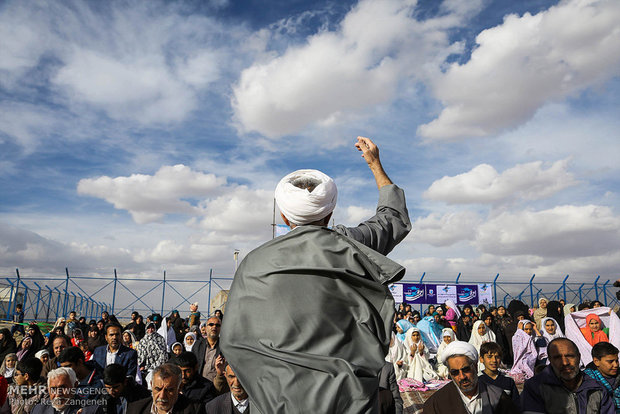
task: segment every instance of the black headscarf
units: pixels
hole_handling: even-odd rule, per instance
[[[565,332],[564,318],[563,311],[563,307],[559,301],[549,301],[547,305],[547,317],[553,318],[559,325],[562,331]]]
[[[2,333],[3,337],[2,341],[0,343],[0,356],[3,362],[6,355],[11,353],[15,353],[17,349],[17,345],[15,340],[14,340],[13,336],[8,328],[0,328],[0,333]]]

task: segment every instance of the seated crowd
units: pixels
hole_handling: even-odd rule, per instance
[[[219,337],[223,315],[220,310],[201,324],[196,302],[190,306],[190,316],[186,319],[181,318],[178,311],[173,311],[167,319],[156,313],[145,318],[134,311],[130,323],[123,327],[114,315],[103,312],[99,321],[91,321],[87,325],[84,318],[76,319],[76,312],[71,312],[68,319],[60,318],[50,332],[44,335],[36,323],[27,325],[19,346],[8,329],[0,329],[0,352],[2,359],[0,370],[0,413],[111,413],[118,414],[221,413],[244,412],[249,406],[247,395],[221,353],[219,347]]]
[[[512,301],[508,307],[464,306],[462,310],[451,301],[427,308],[423,315],[402,303],[395,314],[394,329],[384,368],[379,374],[380,398],[383,412],[403,413],[403,405],[397,381],[409,378],[422,384],[435,380],[451,380],[425,402],[424,412],[463,412],[462,407],[469,413],[490,412],[484,407],[491,406],[491,412],[579,413],[596,405],[598,412],[620,412],[620,377],[618,373],[618,350],[613,344],[616,334],[610,330],[612,314],[596,311],[600,303],[579,305],[579,310],[594,308],[585,314],[583,326],[566,326],[577,309],[575,305],[541,299],[537,308],[530,309],[520,301]],[[86,322],[72,311],[67,319],[60,318],[50,332],[44,335],[36,323],[28,325],[18,346],[8,328],[0,330],[0,413],[143,413],[147,414],[192,413],[250,413],[248,396],[218,348],[223,313],[218,311],[201,324],[197,304],[191,304],[189,317],[184,320],[176,310],[165,318],[157,313],[144,318],[135,311],[124,328],[113,315],[103,312],[99,321]],[[525,383],[521,395],[514,380]]]

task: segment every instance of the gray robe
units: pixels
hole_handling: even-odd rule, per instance
[[[232,285],[221,335],[221,350],[250,397],[253,413],[375,413],[378,409],[378,375],[389,347],[395,303],[386,284],[402,279],[406,271],[403,267],[384,256],[406,236],[411,227],[402,190],[393,185],[381,188],[377,215],[355,228],[337,227],[333,230],[317,226],[301,226],[265,244],[248,254],[239,267]]]

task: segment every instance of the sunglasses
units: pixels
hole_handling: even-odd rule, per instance
[[[211,327],[215,326],[217,327],[221,327],[221,324],[217,323],[208,323],[207,326]]]
[[[449,374],[454,377],[455,376],[459,375],[459,373],[467,374],[471,373],[473,369],[471,365],[469,366],[467,366],[461,369],[453,369],[449,371]]]

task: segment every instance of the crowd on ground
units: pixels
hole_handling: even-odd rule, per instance
[[[394,328],[384,368],[379,374],[381,395],[382,412],[403,413],[403,405],[398,386],[404,379],[421,384],[444,381],[443,387],[426,401],[424,412],[451,412],[481,413],[484,407],[493,406],[492,412],[576,413],[589,412],[620,412],[620,377],[618,373],[618,345],[620,322],[617,315],[597,301],[577,305],[541,298],[534,309],[515,299],[506,307],[469,306],[457,307],[453,301],[428,306],[423,313],[406,304],[399,305],[394,318]],[[132,313],[130,322],[123,326],[114,315],[103,312],[100,320],[87,321],[71,311],[67,318],[59,318],[52,329],[44,334],[37,323],[15,325],[0,330],[0,413],[113,413],[117,414],[210,413],[249,413],[249,397],[219,350],[219,340],[223,314],[219,309],[203,322],[196,302],[185,319],[175,310],[168,315],[152,314],[145,318],[137,312]],[[23,320],[23,311],[18,304],[16,320]],[[16,331],[22,335],[19,345],[13,337]],[[516,384],[525,381],[523,392],[519,393]]]
[[[451,386],[442,389],[425,402],[424,412],[482,412],[484,398],[488,398],[489,385],[502,390],[512,401],[496,398],[491,412],[559,413],[620,412],[620,377],[618,373],[618,346],[620,342],[620,321],[618,315],[598,301],[582,303],[578,305],[540,298],[537,307],[530,308],[520,301],[514,299],[507,307],[465,306],[461,309],[449,300],[440,305],[430,305],[423,314],[407,304],[400,304],[395,315],[393,335],[386,360],[393,365],[396,381],[423,384],[444,380]],[[526,383],[520,396],[515,383]],[[461,364],[461,370],[454,368]]]
[[[11,330],[4,328],[0,330],[0,413],[68,414],[77,413],[149,414],[192,413],[248,413],[249,400],[247,394],[220,352],[219,339],[223,315],[219,309],[202,321],[197,303],[192,303],[188,318],[182,318],[177,310],[165,317],[156,313],[145,317],[136,312],[132,313],[130,322],[123,326],[114,315],[102,311],[100,320],[87,321],[72,311],[67,318],[59,318],[52,329],[44,334],[37,323],[14,325]],[[16,320],[23,320],[23,307],[19,304],[16,308]],[[13,332],[21,332],[21,339],[19,346],[14,338]]]

